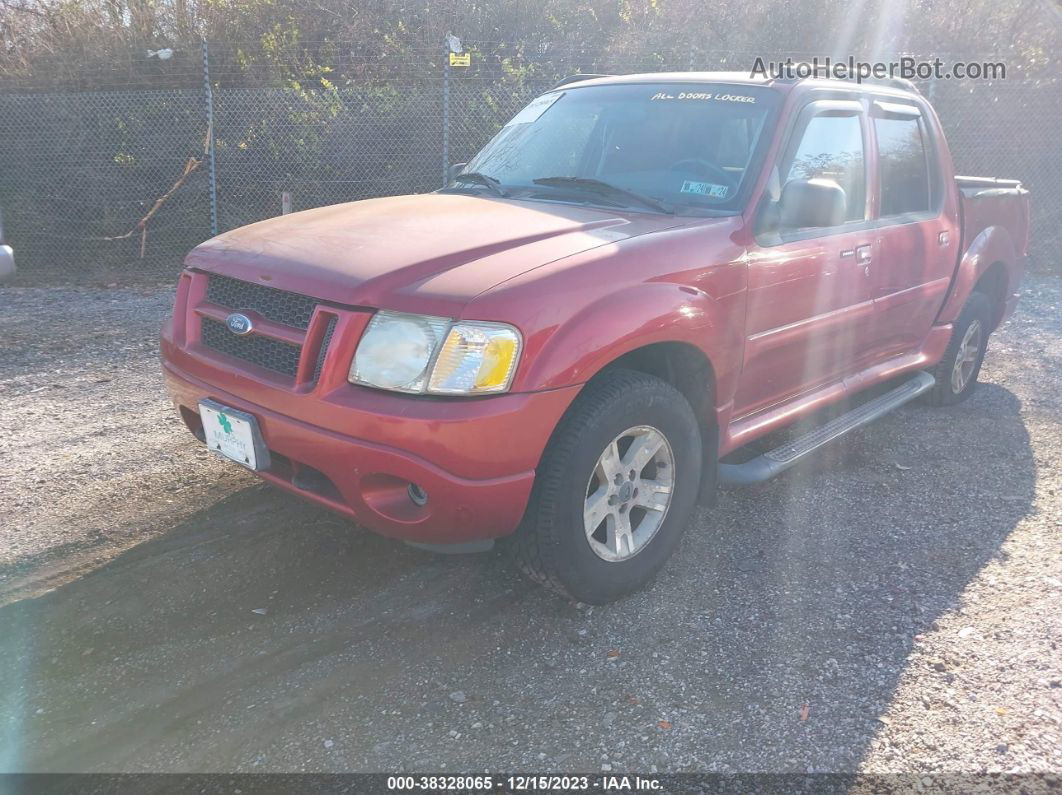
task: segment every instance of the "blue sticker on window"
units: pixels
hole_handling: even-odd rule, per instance
[[[725,199],[729,192],[729,186],[699,181],[685,180],[679,192],[707,196],[712,198]]]

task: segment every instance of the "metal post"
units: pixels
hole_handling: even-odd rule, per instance
[[[209,71],[209,60],[208,45],[205,38],[202,43],[204,86],[204,97],[207,122],[209,173],[209,192],[211,232],[214,237],[218,234],[216,175],[215,139],[214,128],[213,97]]]
[[[450,67],[449,63],[451,48],[448,41],[445,50],[443,84],[442,113],[442,186],[446,187],[449,165],[449,138],[450,96]]]

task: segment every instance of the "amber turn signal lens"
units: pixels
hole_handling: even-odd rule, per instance
[[[480,322],[456,322],[450,330],[436,360],[428,386],[428,392],[444,394],[473,394],[505,391],[509,387],[517,365],[520,347],[520,337],[516,329],[506,325]]]

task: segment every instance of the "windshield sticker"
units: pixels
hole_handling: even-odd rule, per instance
[[[685,180],[679,192],[707,196],[712,198],[725,199],[729,192],[729,186],[699,181]]]
[[[549,94],[538,97],[533,100],[510,121],[504,126],[509,126],[520,124],[532,123],[542,116],[565,92]]]
[[[756,100],[755,96],[737,95],[727,93],[721,94],[715,94],[707,92],[679,92],[676,94],[671,94],[667,92],[657,92],[650,99],[650,101],[667,100],[691,100],[725,102],[733,102],[755,104]]]

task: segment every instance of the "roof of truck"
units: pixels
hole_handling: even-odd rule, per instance
[[[561,83],[565,88],[615,84],[690,83],[720,83],[770,87],[787,93],[795,88],[842,89],[859,89],[890,93],[899,96],[920,96],[917,88],[909,81],[898,78],[887,78],[883,80],[867,79],[860,84],[853,80],[818,77],[798,79],[779,79],[752,75],[746,71],[690,71],[686,72],[667,72],[612,75],[587,75],[585,80],[579,75],[574,75]]]

